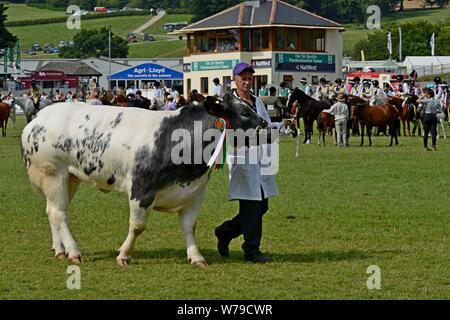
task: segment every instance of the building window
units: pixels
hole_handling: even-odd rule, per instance
[[[206,34],[204,33],[201,33],[197,34],[196,43],[197,41],[197,51],[200,52],[207,52],[207,42]]]
[[[192,38],[192,36],[193,35],[189,34],[187,36],[187,48],[186,52],[188,56],[189,55],[193,53],[194,53],[194,42]]]
[[[284,49],[286,45],[285,44],[285,29],[276,29],[275,34],[276,49]]]
[[[296,50],[297,48],[297,31],[294,29],[276,29],[275,34],[275,39],[276,49],[281,50]]]
[[[239,49],[239,43],[238,30],[234,29],[230,29],[232,30],[221,31],[217,31],[217,41],[218,45],[217,48],[217,52],[235,51]]]
[[[302,30],[301,33],[301,50],[304,51],[325,51],[325,31],[323,30]]]
[[[315,47],[315,51],[325,51],[325,31],[321,30],[316,30],[318,31],[314,31],[313,35]]]
[[[191,92],[191,79],[189,78],[185,79],[187,80],[187,94],[189,95]]]
[[[251,33],[249,29],[245,29],[241,31],[242,39],[242,47],[243,45],[242,51],[251,51]]]
[[[208,77],[201,77],[200,80],[200,89],[202,94],[208,94]]]
[[[253,30],[252,31],[252,37],[253,51],[256,51],[269,49],[269,33],[270,33],[269,29],[255,29]]]

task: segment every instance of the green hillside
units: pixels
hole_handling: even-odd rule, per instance
[[[14,21],[31,20],[48,18],[61,17],[65,16],[65,11],[59,11],[40,9],[28,6],[24,4],[6,4],[5,6],[8,8],[7,13],[8,17],[8,21]]]
[[[69,30],[66,25],[66,23],[54,23],[56,24],[35,25],[31,26],[11,27],[7,29],[19,38],[23,49],[29,49],[34,43],[38,43],[42,45],[46,43],[51,43],[55,45],[61,40],[70,41],[78,30]],[[124,37],[130,32],[146,22],[150,18],[147,16],[127,16],[123,17],[116,17],[82,21],[81,28],[96,28],[111,25],[113,32],[123,37]]]

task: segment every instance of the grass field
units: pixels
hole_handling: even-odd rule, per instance
[[[65,16],[65,11],[58,11],[42,9],[37,8],[28,6],[24,4],[6,4],[5,6],[8,8],[6,12],[8,16],[7,21],[14,21],[31,20],[49,18],[57,17],[61,17]]]
[[[125,268],[118,267],[115,260],[116,250],[124,240],[128,229],[128,207],[125,195],[113,193],[105,194],[87,185],[81,186],[69,209],[70,227],[83,256],[84,263],[81,267],[81,290],[67,290],[67,262],[55,260],[50,250],[51,238],[44,200],[31,192],[19,151],[19,137],[25,121],[21,116],[17,130],[9,130],[6,138],[0,138],[0,243],[2,255],[0,262],[0,299],[309,299],[450,299],[450,241],[449,237],[450,205],[448,193],[450,145],[441,139],[438,143],[439,152],[423,152],[419,137],[400,138],[400,146],[389,148],[387,137],[374,138],[374,147],[357,147],[358,141],[352,137],[350,149],[338,149],[331,146],[302,145],[300,159],[294,159],[294,140],[283,136],[280,148],[280,168],[277,178],[280,195],[270,200],[270,209],[264,218],[262,249],[274,258],[274,262],[264,265],[244,264],[241,248],[242,238],[234,240],[230,245],[231,257],[226,261],[217,254],[214,227],[236,214],[238,203],[226,201],[227,171],[213,171],[196,229],[198,246],[210,265],[206,270],[197,269],[186,263],[183,237],[177,216],[172,214],[152,212],[146,232],[138,239],[132,264]],[[381,267],[381,290],[368,290],[366,269],[373,264]]]
[[[8,30],[19,38],[23,49],[29,49],[34,43],[38,43],[42,45],[46,43],[58,44],[60,40],[70,41],[79,30],[69,30],[66,25],[66,23],[56,23],[54,24],[14,27],[8,28]],[[111,25],[113,32],[123,37],[150,19],[146,16],[126,16],[124,17],[118,17],[98,19],[82,21],[81,26],[83,28],[96,28]]]
[[[185,40],[172,40],[174,41],[166,40],[161,41],[147,42],[140,42],[129,45],[129,57],[137,58],[156,57],[174,58],[178,58],[183,57],[185,52],[186,44]]]

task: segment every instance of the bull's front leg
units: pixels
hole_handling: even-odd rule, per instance
[[[149,207],[145,208],[141,207],[139,201],[135,200],[130,200],[130,211],[129,230],[127,238],[119,249],[119,254],[116,259],[119,265],[124,266],[130,264],[131,260],[131,256],[134,249],[134,245],[137,238],[145,230],[148,220],[148,215],[153,203]]]
[[[199,193],[192,201],[192,202],[183,208],[179,213],[179,217],[186,243],[187,253],[187,258],[191,263],[191,264],[201,268],[208,267],[204,257],[201,254],[197,247],[195,237],[195,230],[197,219],[202,201],[204,197],[205,189],[204,187]]]

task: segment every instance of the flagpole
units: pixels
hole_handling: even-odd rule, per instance
[[[402,57],[402,34],[401,27],[397,28],[399,29],[399,61],[401,62],[403,60]]]

